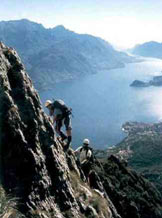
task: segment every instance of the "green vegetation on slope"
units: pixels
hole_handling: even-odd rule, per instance
[[[152,124],[147,124],[134,122],[130,123],[129,122],[122,126],[128,133],[128,136],[120,143],[113,149],[108,151],[109,155],[111,153],[116,154],[123,159],[127,160],[129,165],[134,169],[141,173],[142,174],[152,182],[156,185],[160,192],[162,193],[162,123]]]

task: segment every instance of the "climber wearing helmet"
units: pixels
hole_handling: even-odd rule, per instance
[[[91,167],[93,160],[93,151],[91,147],[89,147],[90,143],[89,139],[84,139],[83,142],[82,146],[78,147],[75,151],[75,153],[77,157],[77,164],[80,165],[88,181],[88,179],[89,173],[91,169]]]
[[[75,154],[76,154],[81,164],[90,159],[90,158],[92,154],[92,150],[89,146],[90,142],[89,139],[84,139],[83,141],[83,145],[79,147],[75,150]]]
[[[59,99],[53,102],[49,100],[48,99],[45,103],[45,107],[48,108],[49,112],[49,115],[53,117],[53,119],[52,123],[55,124],[56,124],[55,127],[56,132],[57,132],[61,139],[61,143],[62,142],[66,139],[67,139],[67,143],[64,147],[65,151],[66,150],[69,148],[72,138],[72,134],[71,117],[71,109],[67,107],[63,101]],[[66,134],[64,134],[64,133],[61,129],[64,123],[66,130]]]

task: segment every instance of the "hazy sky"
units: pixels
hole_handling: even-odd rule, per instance
[[[162,42],[162,0],[0,0],[0,20],[15,20],[24,18],[41,23],[46,27],[54,27],[61,24],[65,26],[65,27],[78,33],[86,33],[101,37],[114,45],[121,47],[130,47],[136,44],[152,40]]]

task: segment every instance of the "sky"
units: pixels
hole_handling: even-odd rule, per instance
[[[117,48],[130,48],[137,44],[140,44],[149,41],[153,41],[162,42],[162,0],[1,0],[0,5],[0,21],[17,20],[25,18],[42,24],[47,28],[51,28],[60,25],[64,25],[68,29],[80,33],[85,33],[100,37],[106,40]]]

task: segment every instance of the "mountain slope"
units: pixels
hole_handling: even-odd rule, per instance
[[[65,153],[63,147],[57,139],[55,133],[54,129],[47,116],[43,111],[38,94],[34,88],[30,79],[26,72],[16,51],[0,44],[0,142],[0,181],[6,193],[14,198],[5,203],[10,207],[5,209],[5,211],[1,211],[4,206],[3,198],[5,199],[4,192],[0,186],[0,213],[4,217],[22,217],[14,207],[13,200],[16,197],[19,211],[24,214],[26,218],[96,218],[126,218],[130,217],[147,218],[161,218],[162,214],[160,205],[161,201],[161,197],[158,191],[145,179],[130,170],[120,161],[115,157],[111,156],[104,165],[97,161],[92,164],[88,163],[88,169],[91,165],[89,179],[90,181],[86,182],[83,168],[77,163],[75,155],[72,149]]]
[[[20,59],[15,50],[12,50],[0,43],[0,128],[1,132],[0,137],[0,168],[1,182],[7,194],[16,197],[19,206],[19,210],[28,218],[40,217],[41,218],[70,218],[75,217],[79,218],[88,217],[101,217],[99,213],[103,213],[105,218],[120,218],[116,210],[111,201],[95,193],[81,178],[79,169],[76,164],[74,155],[63,152],[63,148],[56,138],[54,130],[52,125],[43,111],[38,94],[34,88],[29,77],[25,71]],[[101,208],[99,203],[97,212],[93,206],[93,202],[96,198],[105,205],[104,212]],[[3,206],[1,200],[0,195],[0,205]],[[73,185],[77,182],[77,187]]]
[[[113,149],[108,152],[113,153],[115,153],[120,157],[128,161],[129,165],[136,170],[141,173],[152,182],[154,183],[161,193],[162,193],[162,179],[161,181],[162,175],[162,148],[161,144],[162,140],[162,123],[153,124],[149,124],[133,122],[127,122],[127,123],[123,125],[124,130],[128,133],[128,136],[120,143]]]
[[[143,218],[150,217],[155,218],[157,216],[162,217],[161,198],[160,193],[156,191],[156,188],[143,177],[138,175],[136,172],[129,169],[126,162],[122,161],[115,157],[116,156],[111,155],[105,162],[103,165],[103,170],[98,172],[99,175],[107,193],[114,204],[119,214],[124,218],[128,218],[133,217],[131,218],[139,217]],[[159,205],[158,209],[153,206],[157,204]]]
[[[4,21],[0,22],[0,41],[3,41],[5,44],[14,48],[18,51],[27,69],[37,88],[47,88],[52,87],[55,82],[77,78],[87,74],[91,74],[118,67],[123,67],[125,63],[128,63],[136,61],[136,59],[122,52],[115,51],[111,45],[102,39],[92,36],[84,34],[77,34],[64,28],[62,25],[51,29],[46,29],[40,24],[35,23],[25,19],[21,20],[15,21]]]
[[[161,60],[162,56],[162,43],[160,43],[153,41],[149,41],[151,42],[147,42],[143,44],[137,45],[132,49],[131,48],[130,52],[136,55],[138,55],[146,57],[160,58]]]

